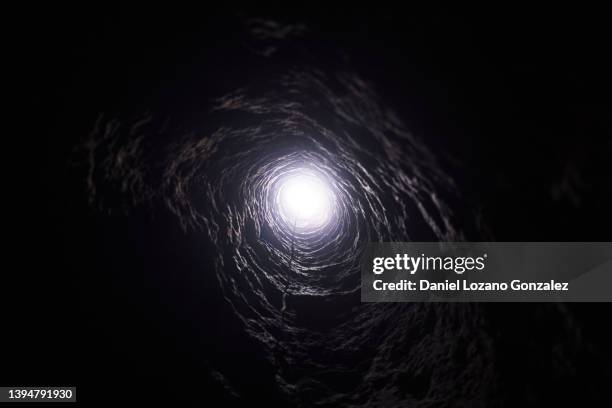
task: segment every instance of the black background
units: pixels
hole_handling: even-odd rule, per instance
[[[350,55],[352,67],[371,82],[412,131],[442,156],[466,196],[465,205],[479,211],[493,238],[500,241],[610,241],[609,155],[611,151],[609,100],[608,27],[603,10],[548,7],[440,9],[294,6],[284,10],[254,6],[222,10],[198,9],[175,11],[148,8],[135,11],[109,7],[34,9],[16,13],[10,42],[18,49],[13,62],[19,73],[5,80],[18,86],[25,114],[5,137],[5,262],[2,287],[3,359],[0,369],[2,385],[77,385],[80,400],[112,400],[109,389],[118,386],[117,394],[128,397],[127,385],[152,394],[142,400],[188,401],[201,398],[202,389],[212,398],[226,398],[223,389],[209,378],[207,364],[216,359],[231,359],[232,370],[251,372],[251,381],[238,385],[270,399],[261,374],[266,368],[249,343],[231,344],[208,335],[216,332],[224,340],[237,327],[214,314],[200,311],[227,307],[212,289],[215,281],[200,281],[194,270],[187,282],[145,274],[171,267],[188,271],[207,257],[194,237],[185,236],[165,214],[158,214],[155,228],[143,210],[127,226],[120,216],[102,217],[88,207],[80,176],[68,163],[75,145],[89,132],[102,111],[109,117],[137,115],[145,111],[167,111],[187,123],[207,107],[211,97],[269,74],[270,66],[259,65],[245,50],[244,17],[263,17],[286,23],[303,22],[310,31],[278,58],[277,69],[312,56],[333,64],[340,49]],[[498,309],[500,320],[526,335],[500,340],[509,373],[506,381],[519,387],[547,374],[546,368],[534,367],[515,350],[546,351],[530,344],[529,335],[546,339],[547,327],[530,323],[528,304]],[[540,391],[564,403],[559,386],[582,390],[571,398],[599,399],[608,378],[608,352],[599,366],[583,368],[593,376],[578,376],[571,385],[542,381]],[[608,305],[572,305],[590,345],[604,350],[610,339],[607,328]]]

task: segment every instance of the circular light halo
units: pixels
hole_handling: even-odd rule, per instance
[[[313,172],[306,169],[295,169],[279,180],[276,202],[276,208],[282,220],[295,231],[307,232],[318,229],[326,225],[332,216],[334,200],[332,190],[322,177]]]

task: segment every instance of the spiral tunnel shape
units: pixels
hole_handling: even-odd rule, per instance
[[[290,72],[263,85],[235,90],[217,99],[199,123],[189,124],[190,132],[165,126],[152,114],[128,124],[101,118],[83,146],[88,167],[87,183],[90,201],[101,207],[132,208],[146,203],[168,209],[184,229],[202,232],[218,254],[206,265],[201,265],[202,273],[214,273],[223,296],[249,338],[255,339],[276,374],[272,380],[293,405],[396,406],[421,403],[428,405],[454,400],[477,401],[487,394],[477,390],[493,368],[490,361],[492,350],[487,334],[474,328],[482,324],[478,305],[388,304],[363,304],[359,302],[360,256],[367,242],[462,240],[470,222],[453,213],[449,204],[458,197],[457,189],[423,139],[415,136],[381,101],[371,86],[357,75],[349,72],[329,73],[306,69]],[[313,226],[292,224],[279,208],[279,192],[287,178],[305,174],[317,177],[329,191],[329,207],[324,221]],[[102,192],[110,186],[121,193],[119,202],[109,202]],[[465,379],[460,388],[455,384],[458,376]],[[473,345],[469,348],[453,346],[458,343]],[[479,351],[466,356],[466,349]]]

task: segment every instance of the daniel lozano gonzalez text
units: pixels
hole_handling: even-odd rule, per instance
[[[373,288],[378,291],[387,290],[411,290],[472,291],[476,290],[487,291],[504,291],[509,289],[523,291],[568,291],[569,282],[557,282],[553,280],[545,282],[523,282],[517,279],[513,280],[509,283],[505,282],[470,282],[463,280],[433,282],[423,279],[419,279],[418,288],[416,282],[405,279],[395,282],[388,282],[378,279],[373,281]],[[419,270],[426,271],[432,270],[445,271],[451,271],[460,275],[467,271],[481,271],[485,269],[485,262],[487,258],[487,254],[477,257],[452,257],[430,256],[421,255],[416,257],[405,254],[398,254],[394,257],[373,257],[373,273],[379,275],[388,270],[406,271],[413,275]]]

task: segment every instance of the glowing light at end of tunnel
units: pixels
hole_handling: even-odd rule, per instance
[[[284,221],[288,226],[297,230],[308,230],[320,228],[326,224],[330,220],[333,210],[333,194],[326,182],[315,174],[306,170],[295,170],[281,180],[279,184],[276,205],[280,215]]]

